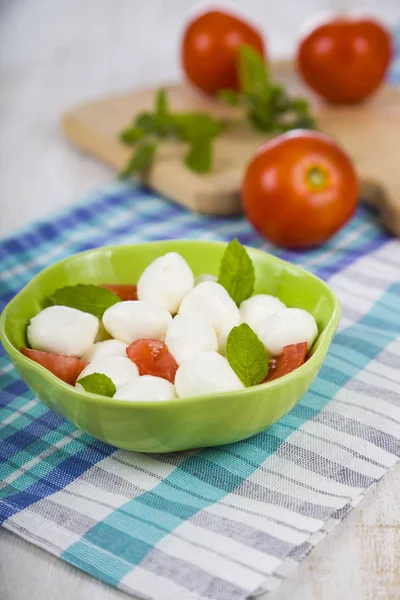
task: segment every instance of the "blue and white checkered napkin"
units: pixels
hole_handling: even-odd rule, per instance
[[[279,252],[262,241],[242,218],[223,219],[196,215],[162,200],[144,189],[115,184],[82,204],[0,242],[0,302],[4,304],[43,267],[70,254],[104,244],[126,243],[165,238],[230,239],[236,235],[243,243],[266,249],[305,267],[330,282],[344,304],[342,324],[316,382],[294,410],[274,426],[248,440],[223,447],[164,455],[150,455],[118,450],[83,433],[36,401],[0,350],[0,522],[3,526],[111,585],[148,600],[242,600],[255,593],[272,590],[349,511],[400,457],[400,242],[386,237],[374,223],[372,215],[363,208],[344,230],[323,248],[306,253]]]
[[[35,400],[2,352],[0,361],[0,520],[3,526],[104,581],[142,598],[158,600],[239,600],[257,592],[273,589],[331,528],[342,520],[363,495],[400,458],[400,243],[382,233],[367,210],[360,207],[356,218],[331,242],[320,249],[305,253],[278,252],[280,256],[302,265],[330,282],[344,304],[341,327],[317,380],[298,406],[277,424],[248,440],[223,447],[163,455],[150,455],[118,450],[85,434]],[[116,184],[74,208],[0,243],[0,267],[1,301],[5,303],[42,268],[66,255],[99,245],[165,238],[230,239],[237,235],[241,242],[277,252],[262,241],[242,218],[223,219],[196,215],[169,203],[140,188]]]

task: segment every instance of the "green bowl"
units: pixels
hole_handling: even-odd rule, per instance
[[[26,329],[30,319],[42,309],[44,299],[57,288],[78,283],[135,283],[144,269],[157,257],[171,251],[177,251],[186,259],[196,276],[202,273],[217,274],[220,260],[227,244],[215,242],[185,241],[162,241],[128,246],[102,247],[71,256],[43,270],[5,307],[0,320],[0,339],[17,370],[29,387],[46,406],[98,439],[121,448],[144,452],[166,452],[231,443],[251,436],[267,428],[291,410],[307,391],[320,369],[340,319],[340,305],[338,299],[324,282],[306,271],[256,249],[247,248],[255,266],[256,276],[256,293],[269,293],[277,296],[290,307],[300,307],[313,314],[317,322],[320,334],[306,363],[295,371],[275,381],[238,391],[212,394],[166,402],[126,402],[83,392],[61,381],[44,368],[21,354],[19,348],[26,345]]]

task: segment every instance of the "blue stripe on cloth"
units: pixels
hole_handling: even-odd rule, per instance
[[[76,444],[77,451],[57,465],[42,477],[20,492],[9,495],[4,502],[0,504],[1,508],[0,515],[0,525],[8,518],[42,499],[63,489],[70,483],[86,471],[93,465],[115,452],[115,448],[109,445],[94,439],[87,435],[87,442],[82,449],[82,444]]]
[[[85,533],[82,539],[70,546],[62,555],[63,559],[114,586],[136,565],[168,534],[199,511],[216,502],[233,492],[298,429],[322,410],[337,392],[350,381],[393,340],[400,334],[400,322],[388,329],[388,336],[376,341],[372,330],[383,307],[396,301],[400,303],[400,284],[394,284],[385,293],[359,321],[337,335],[332,344],[333,353],[339,352],[345,362],[348,352],[352,356],[354,340],[360,329],[370,328],[369,340],[371,347],[362,344],[362,352],[356,365],[348,362],[346,372],[336,370],[336,357],[329,353],[316,381],[299,405],[287,416],[267,430],[245,441],[217,448],[206,449],[186,459],[167,477],[150,491],[146,492],[127,502]],[[104,551],[112,560],[103,562],[102,572],[98,571],[97,564],[104,559]],[[296,426],[293,425],[293,413],[296,417]],[[90,543],[90,552],[84,551]],[[321,394],[320,389],[328,393]],[[301,410],[304,405],[308,410]]]

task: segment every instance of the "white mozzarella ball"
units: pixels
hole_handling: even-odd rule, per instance
[[[306,342],[309,350],[318,336],[318,328],[314,317],[307,311],[297,308],[286,308],[280,312],[276,313],[267,319],[259,326],[257,334],[269,352],[274,356],[280,354],[283,348],[288,345]]]
[[[139,300],[153,303],[161,305],[172,313],[176,313],[182,300],[194,287],[194,276],[189,266],[182,256],[175,252],[171,252],[154,260],[144,271],[139,279],[137,286],[137,291]]]
[[[218,336],[222,333],[228,331],[233,327],[239,324],[240,320],[239,310],[235,303],[223,286],[217,283],[208,281],[201,283],[192,290],[183,300],[179,310],[179,314],[197,313],[201,314],[211,322]]]
[[[230,329],[221,333],[218,337],[218,352],[224,356],[226,355],[226,350],[227,340],[229,336],[231,329]]]
[[[89,362],[93,362],[95,360],[100,358],[104,358],[114,356],[122,356],[126,357],[126,350],[128,346],[123,342],[119,340],[114,339],[110,339],[105,341],[95,343],[82,357],[82,360]]]
[[[200,275],[195,278],[195,286],[199,285],[199,284],[207,281],[216,282],[217,282],[217,277],[213,275],[209,274],[204,274]]]
[[[113,356],[109,357],[98,358],[92,362],[82,371],[77,380],[76,387],[83,389],[79,381],[79,380],[88,375],[95,373],[103,374],[109,377],[113,382],[116,388],[118,388],[134,378],[139,376],[139,372],[137,366],[129,358],[121,356]]]
[[[175,378],[175,385],[178,396],[182,398],[187,397],[219,392],[238,390],[244,387],[242,383],[228,363],[227,359],[216,352],[211,351],[207,352],[201,352],[186,361],[178,368]]]
[[[70,307],[57,305],[46,308],[31,319],[30,324],[27,329],[27,337],[30,347],[34,349],[48,352],[80,357],[92,346],[99,328],[99,320],[93,315]]]
[[[243,301],[240,306],[240,315],[242,323],[247,323],[256,333],[260,324],[270,316],[286,308],[286,305],[276,297],[265,294],[257,294]]]
[[[177,397],[174,385],[165,379],[159,377],[148,375],[143,375],[126,382],[123,386],[119,387],[114,396],[115,399],[130,401],[157,401],[172,400]]]
[[[179,364],[201,351],[218,350],[218,339],[211,322],[206,319],[203,315],[197,313],[191,314],[177,314],[168,329],[165,341],[169,351],[175,359],[178,364]]]
[[[167,329],[172,321],[172,317],[167,309],[159,305],[141,301],[125,301],[116,303],[105,311],[103,317],[103,322],[106,329],[113,338],[120,340],[128,344],[139,339],[154,339],[164,341]]]

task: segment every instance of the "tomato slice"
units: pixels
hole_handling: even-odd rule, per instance
[[[265,382],[271,381],[279,378],[293,371],[302,365],[305,361],[307,353],[307,342],[289,345],[284,347],[280,355],[270,360],[269,371],[264,381]]]
[[[20,350],[22,354],[46,368],[56,376],[68,384],[75,385],[77,378],[83,370],[89,363],[83,361],[78,358],[60,354],[52,353],[21,347]]]
[[[100,288],[101,287],[105,288],[114,293],[119,297],[121,301],[138,300],[137,291],[137,286],[129,284],[100,284]]]
[[[178,366],[175,360],[164,343],[158,340],[148,339],[141,339],[131,343],[127,350],[127,356],[137,365],[140,375],[151,375],[163,378],[173,383]]]

